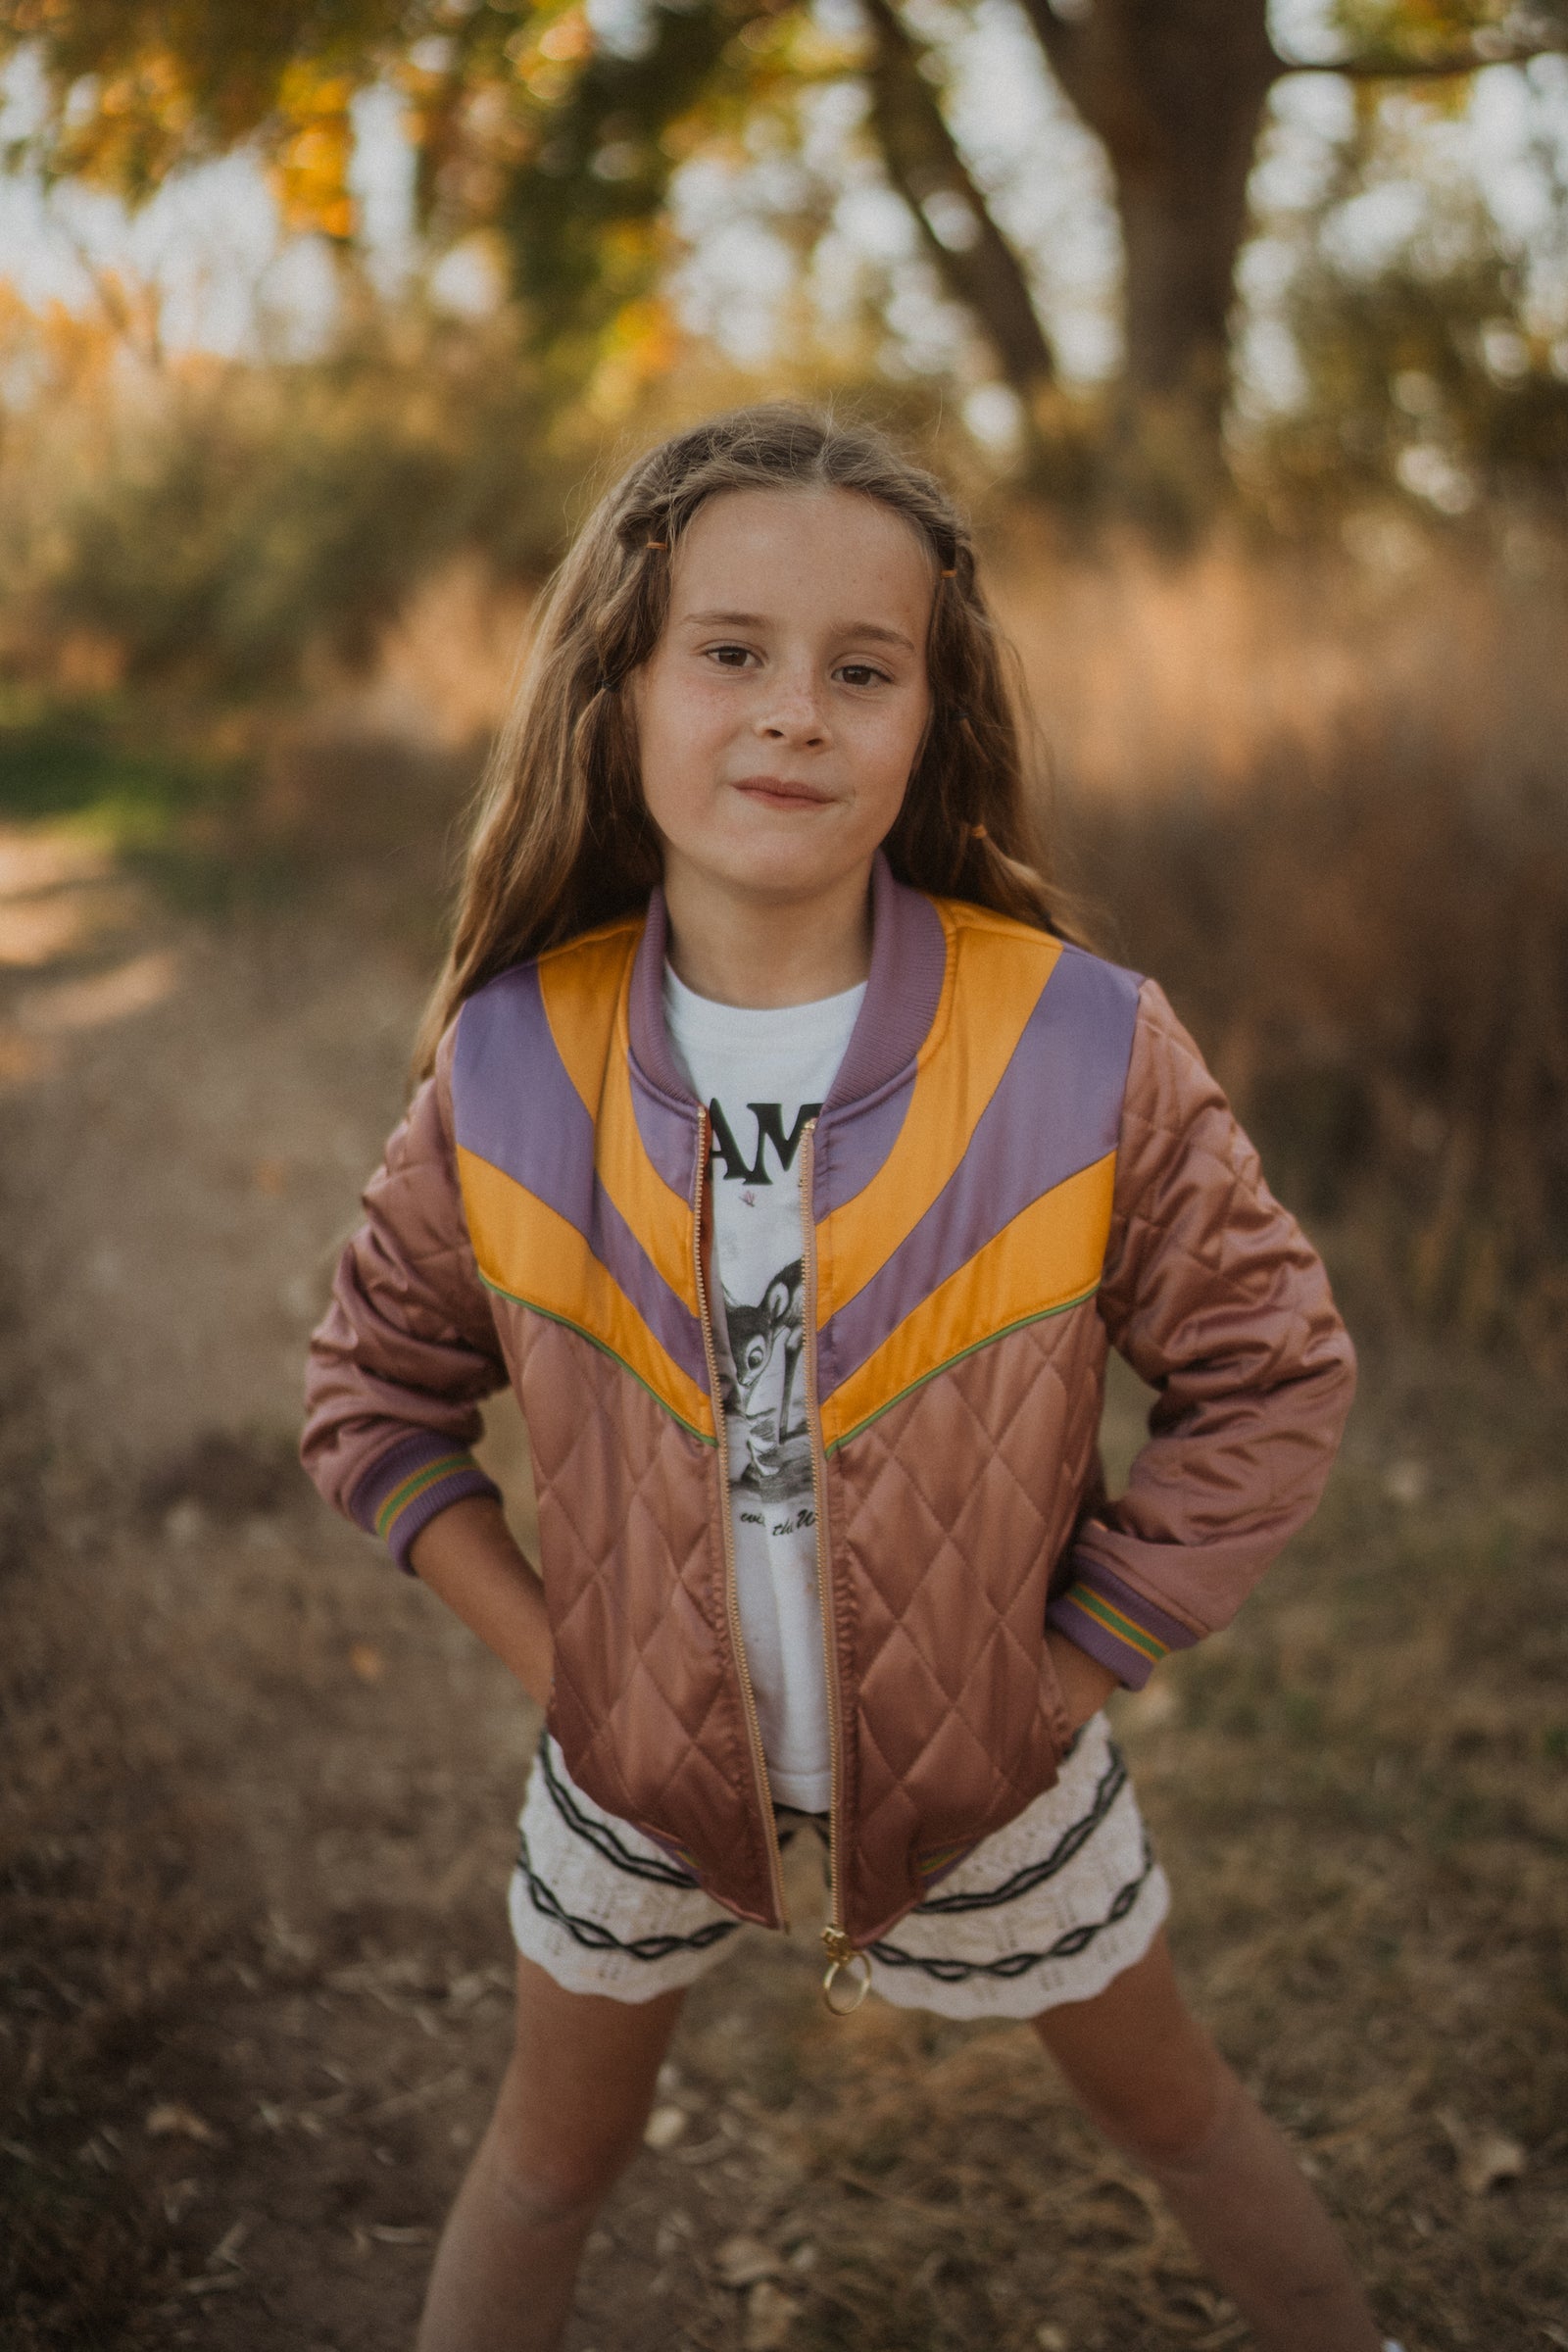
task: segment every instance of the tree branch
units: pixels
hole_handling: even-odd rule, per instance
[[[1494,66],[1525,66],[1540,56],[1568,53],[1568,32],[1559,35],[1478,49],[1473,42],[1444,55],[1423,58],[1403,57],[1392,52],[1371,52],[1337,60],[1316,61],[1288,59],[1276,53],[1273,71],[1274,80],[1297,74],[1325,73],[1355,80],[1446,79],[1461,77]]]
[[[1052,71],[1071,103],[1078,107],[1083,76],[1085,40],[1081,24],[1056,16],[1050,0],[1023,0],[1024,10]]]
[[[914,214],[927,248],[950,292],[974,315],[995,347],[1007,381],[1024,396],[1054,378],[1054,362],[1019,260],[1002,234],[951,133],[932,87],[920,69],[921,54],[890,0],[863,0],[875,45],[868,76],[873,122],[891,179]],[[955,234],[941,235],[933,221],[933,200],[946,198]]]

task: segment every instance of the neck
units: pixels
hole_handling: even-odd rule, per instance
[[[814,1002],[847,991],[868,978],[871,939],[869,866],[804,900],[754,897],[717,887],[670,859],[664,885],[668,924],[667,957],[681,982],[706,999],[742,1007],[770,1008]]]

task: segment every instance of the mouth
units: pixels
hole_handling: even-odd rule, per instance
[[[806,783],[769,775],[756,775],[737,779],[732,788],[744,797],[760,805],[783,809],[824,808],[831,804],[831,795]]]

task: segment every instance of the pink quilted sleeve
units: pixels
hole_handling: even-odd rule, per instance
[[[1144,982],[1121,1123],[1112,1222],[1099,1304],[1111,1343],[1159,1394],[1125,1494],[1080,1525],[1070,1558],[1071,1579],[1051,1602],[1048,1620],[1136,1689],[1162,1657],[1227,1623],[1271,1559],[1315,1508],[1337,1449],[1354,1388],[1354,1355],[1317,1254],[1266,1187],[1256,1154],[1160,990]]]
[[[382,1536],[405,1568],[413,1540],[437,1513],[467,1494],[498,1493],[469,1450],[481,1430],[480,1400],[507,1382],[488,1299],[477,1274],[464,1217],[450,1125],[450,1035],[431,1079],[421,1088],[387,1145],[385,1159],[364,1194],[366,1220],[341,1253],[328,1311],[312,1338],[301,1460],[325,1498],[367,1531]]]

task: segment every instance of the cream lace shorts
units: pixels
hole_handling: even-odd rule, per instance
[[[1170,1904],[1167,1881],[1152,1854],[1124,1763],[1100,1713],[1082,1728],[1063,1762],[1058,1783],[1004,1829],[985,1839],[882,1939],[871,1945],[872,1989],[895,2005],[929,2009],[951,2018],[1028,2018],[1054,2004],[1090,1999],[1146,1952]],[[568,1779],[559,1747],[547,1737],[536,1759],[519,1823],[519,1853],[509,1899],[516,1947],[566,1989],[636,2002],[690,1984],[764,1930],[745,1926],[709,1897],[636,1829],[600,1809]],[[811,1834],[795,1815],[781,1823],[781,1836]],[[802,1950],[820,1968],[819,1946],[802,1936]]]

